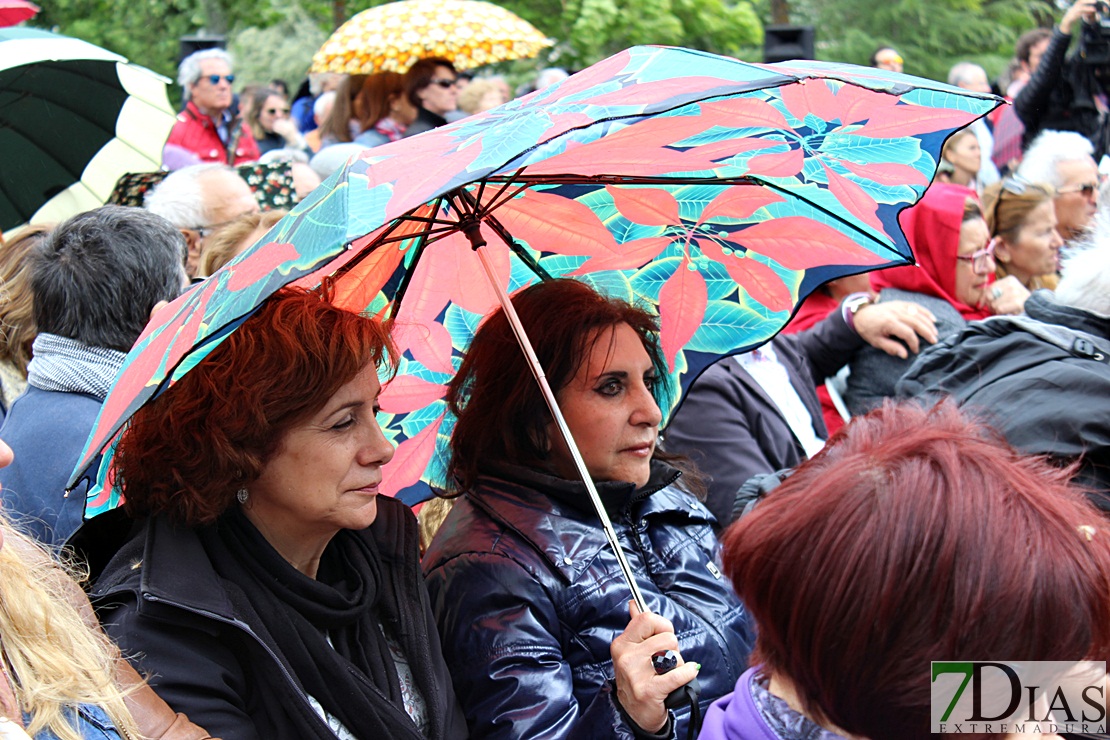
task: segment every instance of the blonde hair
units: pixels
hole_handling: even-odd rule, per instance
[[[75,709],[84,703],[99,706],[107,713],[123,737],[137,739],[141,736],[125,703],[125,692],[115,682],[119,650],[98,627],[82,591],[69,574],[37,543],[18,532],[0,515],[0,533],[5,537],[0,552],[0,649],[20,710],[30,716],[28,734],[34,736],[47,729],[63,740],[82,740],[71,721]]]
[[[1003,190],[1003,182],[993,183],[985,189],[982,195],[987,224],[992,237],[1000,236],[1008,241],[1022,227],[1032,211],[1046,202],[1052,201],[1055,196],[1055,190],[1051,185],[1044,183],[1029,183],[1018,180],[1023,192],[1018,193],[1011,190]],[[1055,274],[1035,275],[1027,287],[1031,290],[1043,288],[1055,290],[1058,280]],[[996,257],[996,278],[1001,279],[1011,274],[1008,265]]]
[[[455,499],[450,499],[437,497],[431,499],[423,504],[417,516],[420,536],[420,548],[422,555],[426,550],[453,507]]]
[[[492,91],[500,92],[501,85],[498,81],[488,78],[477,78],[470,82],[458,95],[457,103],[459,110],[471,115],[482,112],[479,107],[485,95]]]
[[[199,260],[197,275],[201,277],[209,277],[237,256],[247,245],[240,247],[240,243],[260,227],[268,229],[278,222],[287,212],[286,210],[273,210],[265,212],[244,214],[211,233],[205,240]]]
[[[31,355],[31,344],[37,332],[33,318],[33,296],[30,284],[30,255],[52,230],[53,226],[33,225],[23,229],[12,239],[0,245],[0,360],[8,360],[25,379]]]

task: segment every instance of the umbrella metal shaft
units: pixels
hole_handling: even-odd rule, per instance
[[[494,268],[486,252],[486,247],[482,245],[475,248],[490,284],[498,298],[544,398],[590,496],[591,501],[598,515],[607,540],[615,555],[634,600],[640,611],[645,613],[649,610],[628,563],[606,510],[571,432],[567,424],[530,341],[507,294],[499,285]]]

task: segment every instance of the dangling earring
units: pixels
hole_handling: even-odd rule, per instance
[[[246,504],[249,498],[249,491],[244,487],[238,490],[236,494],[236,498],[241,505]]]

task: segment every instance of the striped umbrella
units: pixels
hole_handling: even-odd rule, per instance
[[[57,221],[106,203],[118,178],[126,172],[157,170],[161,164],[161,150],[175,119],[165,91],[168,79],[128,62],[125,58],[84,41],[39,30],[23,28],[0,28],[0,231],[7,231],[27,222]]]
[[[403,0],[380,5],[360,12],[336,30],[314,56],[310,71],[355,74],[371,74],[384,71],[404,72],[421,58],[446,57],[459,71],[491,63],[532,57],[551,44],[544,34],[512,12],[494,4],[477,0]]]

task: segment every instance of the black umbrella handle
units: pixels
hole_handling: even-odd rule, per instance
[[[695,675],[690,682],[670,692],[663,704],[669,709],[677,709],[692,703],[696,704],[700,695],[700,683]],[[675,669],[678,664],[676,651],[668,650],[655,653],[652,657],[653,667],[657,675],[662,675]]]

